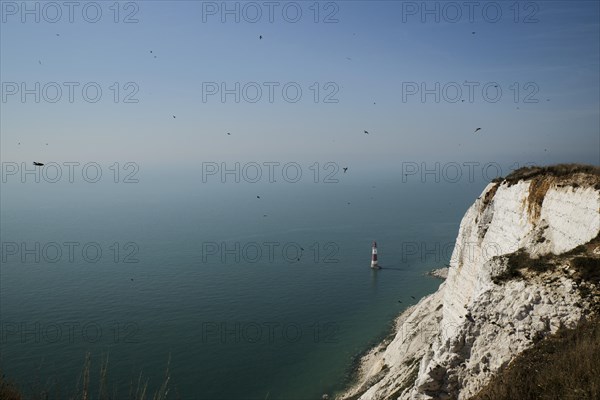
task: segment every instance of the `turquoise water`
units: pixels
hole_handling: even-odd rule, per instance
[[[109,378],[118,393],[127,393],[131,378],[136,379],[141,370],[153,389],[160,383],[170,356],[171,390],[183,398],[228,399],[312,399],[343,389],[354,358],[384,336],[396,314],[437,288],[440,281],[423,276],[424,271],[446,264],[463,213],[483,188],[483,184],[439,184],[403,183],[382,179],[357,179],[347,184],[202,184],[186,178],[158,176],[135,184],[13,184],[3,185],[1,223],[3,259],[0,278],[1,348],[1,369],[27,389],[39,378],[41,382],[52,381],[67,392],[75,386],[86,352],[92,355],[92,379],[104,354],[109,356]],[[371,241],[378,240],[381,271],[369,269]],[[21,261],[22,243],[34,249],[36,241],[40,243],[40,262],[35,261],[35,250]],[[71,262],[65,242],[76,242]],[[12,256],[9,242],[20,246],[18,254]],[[103,251],[99,261],[91,262],[98,247]],[[232,251],[221,258],[222,245]],[[88,243],[87,260],[80,249]],[[63,252],[60,258],[53,251],[58,246]],[[268,245],[275,249],[271,260]],[[299,256],[293,251],[304,248]]]

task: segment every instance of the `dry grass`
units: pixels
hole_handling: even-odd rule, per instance
[[[507,257],[508,261],[507,269],[502,273],[492,278],[494,283],[499,284],[514,279],[519,279],[524,277],[523,271],[527,270],[534,272],[541,273],[552,269],[557,265],[558,257],[551,254],[536,258],[531,258],[529,254],[523,249],[521,249],[504,257]]]
[[[20,400],[31,399],[40,400],[57,399],[80,400],[112,400],[121,399],[124,397],[118,397],[115,389],[112,395],[109,392],[108,369],[108,356],[100,360],[100,365],[97,384],[94,383],[92,371],[92,360],[91,356],[88,352],[85,356],[83,367],[75,388],[71,395],[62,396],[60,388],[47,386],[44,388],[34,388],[28,398],[23,393],[13,382],[5,379],[3,375],[0,378],[0,400]],[[148,388],[149,381],[140,374],[136,381],[131,380],[128,400],[165,400],[169,399],[170,365],[170,356],[163,381],[159,388],[150,396]],[[99,389],[96,397],[91,388],[95,386]]]
[[[14,383],[14,382],[7,380],[4,376],[4,374],[0,374],[0,399],[5,400],[24,400],[23,396]]]
[[[494,283],[499,284],[512,279],[519,279],[524,277],[524,272],[541,273],[550,271],[561,265],[569,264],[573,272],[572,278],[578,283],[584,281],[592,283],[596,285],[600,285],[600,255],[595,253],[595,249],[600,247],[600,233],[594,239],[567,252],[557,255],[551,253],[533,259],[523,248],[513,253],[501,257],[506,257],[508,262],[508,268],[504,272],[493,278]]]
[[[487,208],[487,207],[491,202],[500,186],[500,184],[496,182],[486,193],[484,196],[482,203],[483,205],[483,209]]]
[[[545,167],[534,166],[530,167],[524,167],[516,170],[504,178],[497,178],[493,181],[501,182],[505,182],[510,186],[517,183],[521,180],[526,180],[541,176],[550,176],[562,178],[572,177],[577,174],[585,174],[592,178],[596,183],[600,181],[600,167],[590,165],[576,164],[559,164]]]
[[[541,212],[542,204],[545,196],[547,192],[551,186],[554,180],[553,178],[540,176],[533,179],[531,182],[529,189],[527,205],[528,207],[528,213],[530,221],[534,222],[538,220],[540,216]]]
[[[574,258],[571,262],[571,266],[576,272],[581,279],[592,282],[597,284],[600,283],[600,259],[591,257],[584,256],[580,256]]]
[[[563,329],[541,341],[515,358],[511,364],[492,379],[489,384],[470,400],[565,400],[569,399],[588,400],[600,398],[600,324],[597,320],[585,322],[575,329]]]

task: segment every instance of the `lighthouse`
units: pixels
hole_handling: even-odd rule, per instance
[[[372,248],[372,253],[371,268],[374,269],[379,269],[377,257],[377,245],[375,241],[373,241]]]

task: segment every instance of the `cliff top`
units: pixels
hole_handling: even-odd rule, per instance
[[[575,164],[558,164],[556,165],[542,167],[538,166],[523,167],[514,171],[510,174],[503,178],[499,177],[492,181],[496,183],[505,183],[509,186],[517,183],[522,180],[531,180],[535,178],[546,178],[551,177],[556,178],[563,183],[571,184],[577,188],[577,185],[594,186],[596,190],[600,190],[600,167],[591,165]]]
[[[484,208],[488,206],[493,199],[498,188],[502,185],[512,186],[521,181],[531,181],[528,200],[528,209],[531,220],[536,221],[539,217],[542,203],[546,194],[550,187],[560,187],[569,186],[573,188],[583,187],[586,188],[592,187],[596,190],[600,190],[600,167],[590,165],[576,164],[558,164],[556,165],[542,167],[538,166],[525,167],[515,170],[510,174],[503,178],[500,177],[493,180],[494,186],[486,192],[483,201]]]

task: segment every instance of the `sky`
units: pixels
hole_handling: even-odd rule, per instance
[[[84,239],[125,238],[166,257],[183,250],[179,256],[191,257],[196,251],[177,246],[218,238],[278,238],[328,235],[343,240],[359,231],[369,258],[372,236],[385,248],[397,237],[416,237],[428,230],[432,240],[458,228],[460,217],[489,180],[524,165],[578,162],[600,165],[600,1],[347,1],[161,1],[71,0],[42,1],[0,1],[0,218],[3,237]],[[278,185],[256,188],[245,178],[241,185],[221,185],[217,175],[206,176],[206,166],[223,166],[277,163]],[[88,185],[77,167],[77,186],[64,182],[71,163],[99,165],[104,174],[99,185]],[[40,172],[32,162],[44,163],[42,185],[20,185],[18,167]],[[280,166],[299,162],[306,186],[289,186]],[[441,186],[417,185],[420,168],[421,182],[440,183],[438,179],[422,172],[434,168],[445,173]],[[390,221],[400,227],[386,238],[376,232]],[[53,165],[63,165],[61,184],[52,185]],[[161,267],[168,275],[178,261],[176,257]],[[468,177],[475,163],[475,177],[485,180],[473,183]],[[339,180],[340,185],[307,185]],[[451,179],[458,165],[460,179]],[[263,168],[262,185],[269,169]]]
[[[3,162],[62,161],[135,162],[149,169],[193,167],[203,162],[268,161],[337,162],[367,171],[385,170],[402,162],[466,161],[535,163],[580,162],[600,164],[600,20],[599,1],[467,2],[346,1],[328,2],[203,2],[199,1],[77,2],[71,18],[64,2],[1,2],[0,77],[3,85],[0,118],[0,157]],[[98,87],[103,93],[93,102]]]

